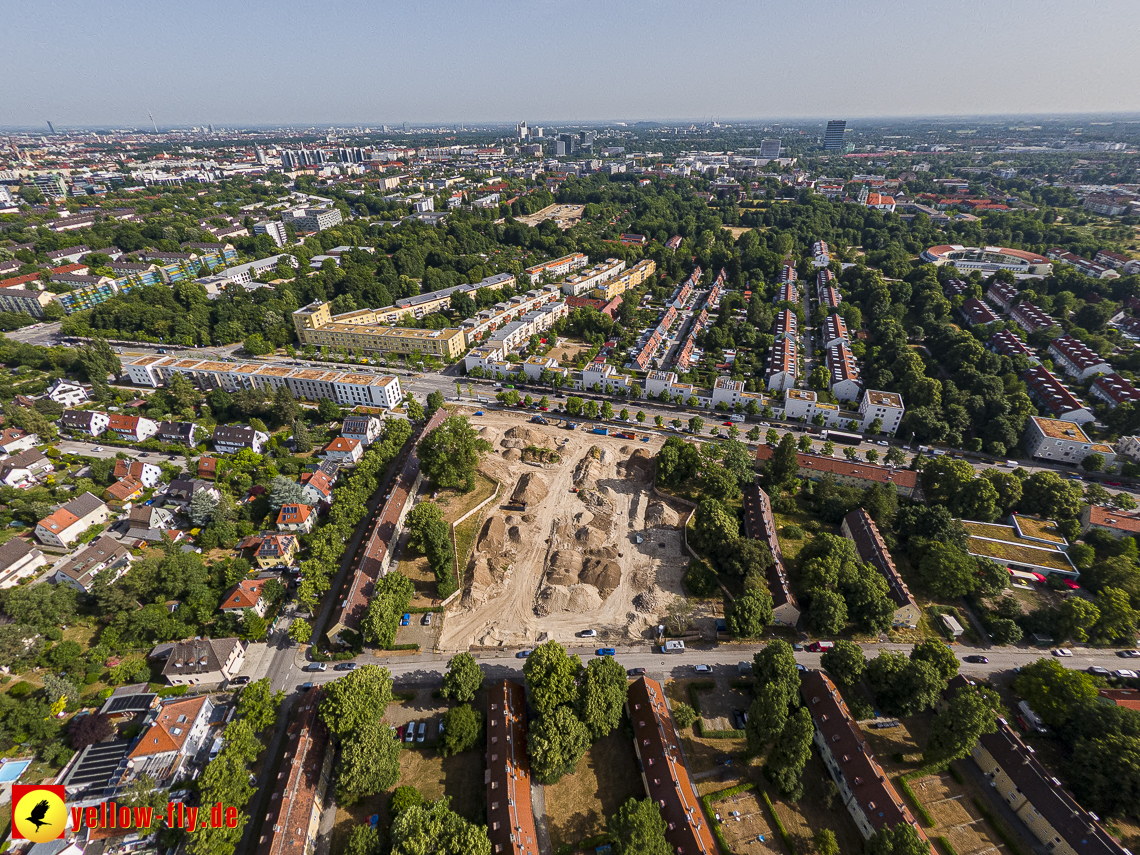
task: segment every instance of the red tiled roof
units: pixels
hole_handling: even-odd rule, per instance
[[[281,507],[277,519],[277,526],[288,525],[301,525],[308,519],[313,510],[311,506],[304,504],[286,504]]]
[[[504,680],[489,689],[487,702],[486,805],[488,832],[493,851],[518,855],[538,855],[539,850],[530,793],[531,787],[527,742],[527,721],[525,691],[524,686],[512,681]]]
[[[163,706],[153,725],[141,737],[127,757],[134,759],[180,750],[187,739],[192,725],[207,697],[203,695],[194,698],[168,703]],[[185,716],[185,721],[179,721],[180,716]]]
[[[221,611],[251,609],[256,607],[261,598],[263,589],[269,579],[241,580],[227,595],[220,607]]]
[[[878,466],[873,464],[817,455],[797,453],[797,461],[800,469],[823,473],[831,473],[841,477],[848,477],[880,483],[892,483],[903,488],[914,489],[917,485],[917,474],[914,470]],[[766,462],[773,456],[774,450],[771,446],[759,445],[756,455],[757,462]]]

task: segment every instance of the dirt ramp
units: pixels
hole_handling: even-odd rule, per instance
[[[517,505],[522,504],[528,506],[535,505],[545,499],[549,491],[548,484],[542,476],[536,473],[527,473],[521,476],[511,498],[512,503]]]
[[[490,517],[484,525],[477,547],[478,552],[485,553],[499,554],[503,549],[506,535],[506,526],[502,517],[496,515]]]

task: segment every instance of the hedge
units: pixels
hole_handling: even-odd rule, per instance
[[[788,850],[791,855],[796,855],[797,851],[793,840],[775,810],[774,805],[766,791],[763,795],[768,808],[777,831]]]
[[[688,683],[688,690],[690,697],[691,705],[700,716],[701,711],[698,693],[704,691],[711,691],[715,689],[716,685],[714,680],[701,680]]]
[[[744,730],[731,729],[723,730],[707,730],[704,728],[703,719],[698,718],[697,723],[697,730],[700,737],[708,739],[745,739],[746,735]]]
[[[721,823],[715,820],[715,812],[711,805],[715,801],[720,801],[742,792],[748,791],[754,788],[754,783],[745,783],[707,794],[700,798],[712,832],[722,850],[726,852],[732,851],[722,832]]]
[[[934,827],[936,823],[926,807],[920,801],[907,780],[915,774],[911,773],[906,775],[900,776],[900,785],[903,791],[925,824],[930,827]]]
[[[946,836],[939,836],[937,839],[940,844],[945,850],[948,855],[958,855],[954,847]]]

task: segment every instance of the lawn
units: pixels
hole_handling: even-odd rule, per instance
[[[412,749],[400,752],[400,776],[397,786],[406,785],[415,786],[425,798],[432,800],[449,796],[451,808],[466,819],[478,823],[485,823],[485,792],[483,784],[484,754],[481,750],[475,750],[445,758],[433,751]],[[380,815],[380,827],[386,829],[390,827],[388,808],[391,792],[384,792],[365,799],[351,807],[337,806],[330,852],[337,855],[342,852],[354,825],[367,823],[373,814]]]
[[[710,739],[697,736],[692,727],[684,730],[678,730],[690,775],[694,776],[694,782],[699,794],[726,787],[725,776],[740,775],[738,764],[746,746],[745,739]],[[692,680],[670,680],[664,688],[671,703],[683,702],[689,705],[690,699],[688,687]],[[696,776],[715,772],[718,768],[723,770],[721,776],[700,777]],[[723,760],[731,755],[734,766],[725,766]],[[709,695],[702,693],[702,701]]]
[[[614,815],[621,805],[630,798],[644,798],[645,792],[631,741],[623,727],[593,744],[571,775],[564,776],[558,783],[545,787],[545,799],[552,846],[555,850],[563,843],[570,844],[605,833],[607,817]]]
[[[1021,516],[1017,516],[1017,526],[1025,537],[1030,537],[1064,546],[1067,542],[1057,529],[1053,521],[1049,520],[1042,520]]]
[[[768,792],[777,813],[793,841],[798,855],[815,852],[813,837],[818,830],[828,827],[835,833],[841,853],[861,853],[864,849],[864,841],[854,822],[844,807],[837,789],[815,747],[803,775],[804,794],[799,801],[793,803],[779,798],[765,781],[762,785]],[[757,767],[755,778],[762,779]]]

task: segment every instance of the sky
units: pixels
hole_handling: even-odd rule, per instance
[[[0,127],[29,127],[148,126],[148,109],[161,127],[423,123],[560,122],[824,118],[1140,112],[1140,53],[1133,44],[1140,25],[1138,0],[669,0],[306,0],[216,2],[212,0],[0,0],[0,25],[6,49],[0,57]]]

